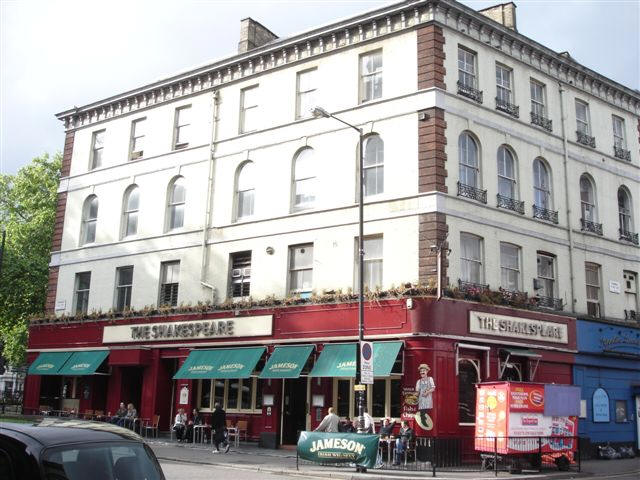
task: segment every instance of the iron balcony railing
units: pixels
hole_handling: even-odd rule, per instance
[[[595,137],[589,135],[585,133],[580,131],[576,131],[577,138],[577,142],[590,147],[595,148],[596,146]]]
[[[534,112],[530,112],[531,118],[531,123],[535,125],[539,126],[550,132],[552,131],[552,120],[549,119],[541,115],[535,114]]]
[[[614,146],[614,156],[617,158],[631,162],[631,158],[630,151],[620,147],[616,146]]]
[[[525,213],[524,205],[524,201],[520,201],[512,198],[497,194],[497,207],[499,208],[508,209],[516,212],[521,214]]]
[[[458,81],[457,84],[458,90],[458,94],[464,96],[473,100],[480,104],[483,103],[483,92],[471,86],[462,83],[462,82]]]
[[[487,190],[479,189],[469,185],[464,184],[458,181],[457,183],[458,189],[457,195],[472,199],[487,204]]]
[[[636,233],[621,229],[619,229],[619,239],[622,240],[638,245],[639,243],[639,237],[638,233]]]
[[[496,97],[495,99],[496,103],[496,110],[504,112],[516,118],[520,117],[519,116],[519,106],[516,105],[509,102]]]
[[[533,217],[554,223],[554,224],[558,224],[558,212],[543,208],[533,205]]]
[[[470,282],[459,279],[458,281],[459,289],[462,291],[466,292],[479,291],[483,291],[489,289],[489,285],[480,283]]]
[[[596,223],[582,218],[580,219],[581,225],[581,230],[584,231],[594,233],[601,236],[603,235],[602,223]]]
[[[545,308],[550,308],[556,310],[563,310],[563,300],[560,298],[537,296],[537,306]]]

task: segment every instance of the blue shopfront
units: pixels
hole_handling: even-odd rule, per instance
[[[625,444],[640,449],[640,328],[588,320],[577,320],[577,343],[578,353],[575,357],[574,372],[574,384],[582,387],[581,402],[581,418],[579,422],[579,436],[589,438],[592,445],[609,442],[613,445]]]

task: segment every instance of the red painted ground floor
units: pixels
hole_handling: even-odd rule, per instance
[[[37,362],[41,353],[108,350],[108,356],[88,375],[28,375],[25,387],[25,411],[36,412],[43,406],[58,410],[115,412],[120,402],[133,403],[142,419],[160,415],[160,430],[167,430],[178,408],[197,409],[206,417],[218,401],[224,406],[229,419],[246,421],[249,439],[268,434],[280,443],[294,443],[299,430],[315,428],[332,405],[341,417],[353,417],[356,411],[353,377],[339,375],[341,367],[353,368],[352,359],[322,357],[328,345],[352,343],[357,339],[357,304],[305,306],[209,314],[195,314],[64,325],[43,325],[31,327],[29,362]],[[375,417],[409,418],[420,435],[464,435],[473,433],[475,406],[475,383],[504,379],[550,383],[571,384],[575,341],[575,320],[569,317],[512,309],[456,300],[428,298],[415,298],[379,302],[365,307],[365,338],[381,348],[390,342],[400,342],[400,348],[367,391],[368,411]],[[237,359],[228,368],[249,368],[250,372],[240,378],[196,372],[199,378],[173,379],[193,351],[231,349]],[[295,378],[260,378],[277,348],[308,344],[308,354]],[[427,364],[436,387],[428,413],[433,421],[432,430],[421,429],[414,418],[419,406],[416,388],[421,364]],[[333,361],[333,375],[319,374],[318,365]],[[252,363],[246,366],[241,353],[258,350]]]

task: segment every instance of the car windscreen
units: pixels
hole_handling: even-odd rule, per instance
[[[41,459],[44,472],[44,478],[50,480],[164,480],[164,476],[156,459],[149,447],[141,443],[125,442],[110,442],[108,443],[96,443],[65,445],[48,448],[43,454]]]

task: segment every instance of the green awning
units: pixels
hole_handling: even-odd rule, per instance
[[[109,354],[109,350],[95,350],[91,351],[78,351],[73,353],[58,373],[60,375],[76,376],[83,375],[92,375]]]
[[[374,342],[373,347],[373,360],[374,376],[379,377],[385,377],[389,376],[403,343],[400,341],[392,341],[388,342]]]
[[[173,379],[207,379],[248,378],[251,374],[264,352],[266,347],[255,347],[251,348],[224,349],[208,350],[192,350],[182,366],[174,376]]]
[[[35,361],[29,366],[28,374],[33,375],[58,375],[60,369],[71,356],[72,352],[44,352],[39,354]]]
[[[311,377],[355,377],[356,373],[356,356],[357,346],[354,342],[349,344],[325,344],[325,345],[315,365],[310,374]]]
[[[314,348],[313,345],[303,345],[301,346],[280,346],[276,347],[261,373],[259,378],[298,378],[302,369]]]
[[[350,344],[326,344],[319,358],[310,374],[313,377],[356,377],[356,362],[357,344],[352,343]],[[401,341],[394,341],[392,342],[373,342],[373,356],[374,376],[379,377],[385,377],[389,376],[402,345]]]

